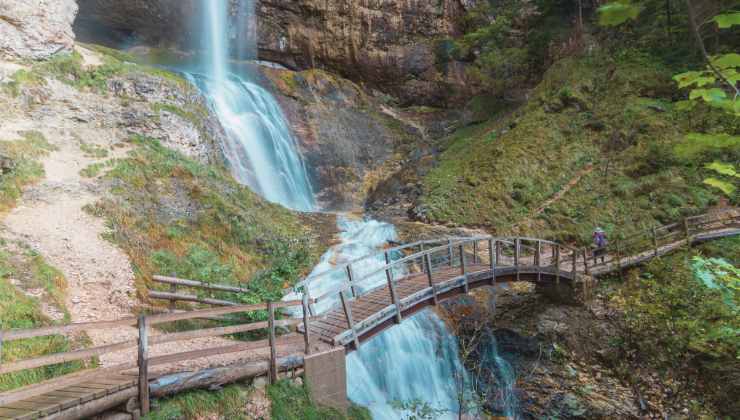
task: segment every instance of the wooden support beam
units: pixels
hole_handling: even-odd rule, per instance
[[[278,380],[277,359],[276,337],[275,324],[275,310],[273,302],[267,302],[268,320],[268,324],[269,336],[268,336],[270,351],[270,374],[269,378],[271,384],[276,384]]]
[[[461,243],[459,247],[460,255],[461,273],[463,277],[464,281],[464,291],[466,294],[469,293],[469,283],[467,274],[467,270],[464,249],[464,245],[462,244]]]
[[[385,252],[385,259],[387,268],[386,268],[385,272],[390,293],[392,302],[396,309],[395,323],[400,324],[402,321],[402,309],[397,295],[393,278],[392,269],[389,265],[390,265],[390,256],[388,252]]]
[[[138,392],[142,415],[147,415],[150,411],[149,386],[148,371],[148,361],[149,357],[148,352],[148,321],[146,315],[140,315],[138,323],[139,336],[138,355]]]
[[[308,296],[304,293],[302,301],[303,301],[302,307],[303,315],[304,336],[305,352],[306,356],[311,354],[310,341],[310,312],[308,300]]]
[[[438,298],[436,288],[433,281],[432,269],[431,260],[430,254],[424,254],[424,265],[426,266],[427,274],[429,285],[432,289],[433,297],[433,301],[434,305],[438,305]]]
[[[340,291],[340,298],[345,315],[348,326],[352,333],[353,342],[355,347],[355,350],[359,350],[360,344],[354,327],[354,323],[350,304],[347,300],[344,295],[344,291]]]
[[[181,279],[174,277],[156,275],[151,278],[154,282],[173,285],[211,290],[238,293],[245,293],[249,291],[248,289],[225,285],[214,284],[192,280]]]
[[[238,304],[234,302],[208,298],[199,298],[198,296],[180,293],[174,294],[175,293],[157,291],[153,290],[148,290],[148,296],[153,299],[167,300],[172,301],[183,301],[199,303],[218,306],[238,306]]]

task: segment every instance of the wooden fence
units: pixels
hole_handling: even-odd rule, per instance
[[[220,355],[269,349],[269,375],[272,382],[277,381],[277,351],[280,346],[289,343],[278,337],[276,330],[281,327],[297,327],[300,323],[306,332],[303,336],[306,355],[310,353],[310,326],[309,301],[306,297],[301,301],[269,302],[264,304],[231,306],[178,313],[161,314],[110,321],[91,322],[49,327],[3,331],[1,343],[47,336],[60,335],[66,336],[71,334],[97,330],[107,330],[125,327],[136,327],[136,338],[110,344],[0,364],[0,374],[6,374],[69,362],[93,359],[107,354],[136,349],[136,355],[132,354],[127,362],[98,369],[91,369],[51,380],[40,384],[3,394],[0,404],[17,401],[67,386],[96,378],[103,378],[109,374],[136,370],[138,374],[139,399],[142,414],[149,412],[149,374],[152,367]],[[230,345],[155,356],[150,355],[151,348],[159,344],[185,341],[203,338],[225,336],[259,330],[267,330],[267,340],[241,342],[237,341]],[[267,321],[250,322],[218,327],[154,335],[151,330],[153,326],[179,321],[197,319],[210,319],[214,317],[232,314],[251,313],[256,311],[267,311]],[[277,309],[302,307],[303,318],[279,320],[275,318]]]

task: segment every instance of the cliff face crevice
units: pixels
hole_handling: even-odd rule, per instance
[[[401,104],[442,105],[461,102],[469,97],[462,63],[440,60],[436,52],[440,40],[459,35],[461,17],[478,0],[299,0],[288,2],[280,0],[232,0],[233,45],[254,37],[254,29],[244,24],[243,10],[246,2],[254,2],[258,41],[258,58],[279,63],[294,70],[321,68],[396,96]],[[192,50],[197,36],[197,19],[201,12],[199,0],[78,0],[80,12],[74,29],[82,39],[118,47],[138,44]],[[234,48],[232,56],[243,55],[243,49]]]

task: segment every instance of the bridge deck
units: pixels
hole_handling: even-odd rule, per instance
[[[361,342],[426,306],[477,287],[500,282],[523,280],[541,283],[572,283],[616,271],[674,251],[687,244],[740,234],[740,217],[734,209],[729,213],[686,218],[683,222],[652,229],[648,234],[610,244],[604,255],[605,261],[597,263],[590,250],[570,248],[553,242],[531,238],[494,238],[490,237],[421,242],[398,247],[404,251],[402,258],[391,261],[385,251],[386,266],[353,280],[352,264],[337,269],[348,271],[348,281],[338,290],[314,299],[335,298],[327,313],[309,317],[306,310],[302,323],[309,323],[309,333],[306,337],[293,333],[275,338],[275,327],[297,326],[301,320],[276,320],[270,314],[270,323],[265,322],[191,331],[151,337],[152,345],[195,337],[211,337],[268,328],[271,332],[270,348],[258,342],[235,342],[226,346],[152,357],[146,354],[143,359],[149,367],[138,372],[144,372],[142,383],[154,384],[146,379],[150,368],[179,362],[179,367],[195,359],[227,354],[238,356],[231,361],[236,364],[257,358],[264,360],[265,351],[270,352],[270,376],[277,373],[276,357],[304,355],[303,340],[306,352],[330,345],[356,349]],[[0,394],[0,420],[51,418],[73,419],[89,417],[146,394],[142,401],[148,401],[149,387],[139,387],[140,377],[126,373],[136,369],[137,362],[133,359],[127,367],[98,369],[80,375],[72,374],[51,381]],[[147,317],[153,324],[265,309],[262,305],[252,307],[219,308]],[[21,361],[0,366],[0,371],[11,372],[49,365],[84,358],[71,353],[52,355],[41,361]],[[46,330],[84,331],[94,325],[79,325],[41,328],[37,331],[0,331],[4,334],[14,334],[16,340],[53,334]],[[383,272],[392,279],[388,282],[365,290],[354,290]],[[137,323],[129,319],[99,323],[98,328],[116,328],[110,324],[130,325]],[[286,302],[266,304],[268,308],[296,306]],[[303,308],[308,306],[309,297],[304,295]],[[413,251],[413,246],[420,246],[420,252]],[[395,276],[399,271],[410,274]],[[119,343],[129,347],[131,343]]]

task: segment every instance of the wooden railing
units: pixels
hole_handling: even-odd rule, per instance
[[[139,393],[142,415],[149,411],[149,374],[152,367],[214,356],[269,348],[269,374],[273,383],[277,378],[277,348],[283,344],[275,329],[282,327],[295,327],[301,323],[306,332],[303,336],[306,355],[310,353],[310,316],[308,311],[309,301],[305,296],[303,300],[196,310],[188,312],[153,315],[142,315],[137,318],[126,318],[122,320],[81,323],[32,329],[21,329],[2,331],[1,337],[4,342],[9,342],[47,336],[72,334],[86,331],[103,330],[126,327],[136,327],[135,338],[115,343],[6,363],[0,365],[0,375],[80,360],[86,360],[118,352],[137,349],[137,355],[132,354],[127,362],[99,369],[89,370],[55,379],[45,383],[0,395],[0,404],[8,403],[90,379],[103,377],[113,372],[118,373],[135,369],[138,373]],[[231,335],[258,330],[267,330],[267,340],[242,342],[236,341],[230,345],[155,356],[150,355],[151,348],[160,344]],[[238,323],[232,325],[163,334],[152,334],[152,327],[162,324],[193,319],[209,319],[222,315],[251,313],[257,311],[267,311],[267,321]],[[276,312],[279,308],[301,307],[303,318],[280,320],[276,319]]]
[[[218,306],[237,306],[240,304],[232,300],[216,299],[213,296],[213,292],[230,293],[234,294],[247,293],[248,289],[227,285],[215,284],[199,281],[182,279],[174,277],[156,275],[152,277],[152,282],[156,283],[169,285],[169,291],[165,291],[148,289],[147,294],[150,299],[166,300],[169,301],[169,308],[170,312],[175,312],[177,301],[182,302],[197,303]],[[188,288],[206,291],[209,293],[209,297],[203,297],[196,295],[181,293],[181,288]]]
[[[710,232],[719,232],[725,229],[740,228],[740,211],[731,207],[730,209],[684,218],[676,222],[661,226],[651,227],[625,238],[614,237],[605,248],[585,248],[581,250],[585,274],[601,275],[611,272],[621,272],[623,268],[637,264],[662,255],[673,250],[682,245],[690,246],[697,238],[701,239],[701,235]]]

